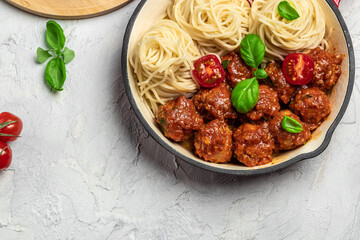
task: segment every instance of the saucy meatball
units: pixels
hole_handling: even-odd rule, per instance
[[[202,118],[196,110],[192,101],[188,99],[183,96],[176,99],[168,101],[166,104],[160,107],[156,116],[156,121],[160,126],[165,136],[177,142],[186,140],[192,136],[194,130],[199,130],[204,123]]]
[[[249,167],[252,167],[269,163],[272,161],[272,157],[273,149],[275,148],[274,141],[268,129],[264,126],[256,125],[245,123],[235,130],[233,135],[234,147],[234,154],[238,161],[244,164]]]
[[[215,119],[202,127],[195,135],[194,145],[195,147],[195,153],[200,157],[207,161],[215,163],[226,163],[231,159],[232,155],[232,132],[228,125],[225,122],[218,119]]]
[[[225,55],[220,59],[223,61],[228,60],[228,64],[225,70],[226,70],[226,80],[231,87],[234,88],[237,84],[239,82],[253,77],[253,75],[254,69],[251,67],[246,65],[246,64],[243,60],[240,55],[232,51]]]
[[[231,93],[229,87],[226,83],[222,83],[218,86],[210,89],[204,89],[206,88],[201,89],[198,93],[193,96],[193,101],[196,108],[205,118],[209,120],[218,119],[223,119],[230,118],[234,119],[237,117],[237,113],[232,105],[231,98]]]
[[[296,87],[288,83],[285,78],[282,71],[281,65],[280,65],[276,63],[269,63],[265,69],[269,76],[271,81],[273,84],[277,92],[279,97],[282,101],[283,103],[287,104],[290,100],[294,94]]]
[[[322,122],[331,112],[330,102],[328,98],[324,92],[317,88],[309,88],[307,89],[302,89],[298,91],[293,102],[290,104],[290,108],[293,110],[296,115],[300,116],[303,122],[307,124],[311,130],[316,129]]]
[[[250,118],[252,120],[258,120],[264,117],[269,118],[275,115],[280,109],[280,107],[278,95],[276,91],[272,90],[269,86],[265,85],[260,85],[259,88],[259,99],[256,105],[255,106],[250,112],[246,113],[246,116]]]
[[[314,70],[313,77],[308,86],[317,87],[324,91],[330,89],[334,84],[338,82],[341,74],[341,64],[343,60],[344,56],[343,54],[339,55],[335,55],[328,52],[318,47],[307,52],[309,56],[310,55],[314,61]]]
[[[300,120],[298,116],[294,114],[289,110],[282,110],[275,115],[274,118],[269,121],[269,128],[275,142],[275,151],[284,150],[288,150],[293,149],[305,144],[311,137],[311,133],[307,126]],[[296,133],[291,133],[285,130],[282,126],[282,122],[284,115],[292,118],[299,122],[303,126],[303,131]]]

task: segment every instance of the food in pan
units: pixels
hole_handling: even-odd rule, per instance
[[[327,35],[330,31],[325,25],[324,15],[316,0],[291,0],[287,1],[269,0],[242,1],[238,0],[175,0],[169,4],[166,17],[140,37],[129,59],[138,87],[138,92],[166,137],[176,142],[186,142],[191,144],[195,155],[204,160],[215,163],[237,162],[246,166],[251,167],[272,163],[273,155],[303,146],[311,139],[312,131],[316,130],[331,112],[331,103],[329,97],[332,88],[339,80],[341,73],[341,63],[345,55],[330,51]]]

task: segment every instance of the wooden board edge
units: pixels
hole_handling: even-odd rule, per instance
[[[24,11],[41,17],[54,19],[65,20],[76,20],[92,18],[108,14],[121,8],[133,1],[134,0],[129,0],[112,8],[99,12],[91,14],[81,15],[75,15],[69,16],[59,15],[49,14],[41,12],[36,11],[18,4],[9,0],[5,0],[8,4],[19,9]]]

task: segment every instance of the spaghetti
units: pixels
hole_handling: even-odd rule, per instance
[[[279,4],[282,0],[255,0],[252,4],[250,16],[250,33],[258,34],[265,44],[266,48],[266,56],[267,58],[283,60],[285,56],[290,53],[302,51],[315,48],[320,45],[325,45],[328,43],[324,39],[326,27],[325,28],[324,14],[316,0],[287,0],[296,9],[300,16],[298,19],[291,21],[285,19],[280,16],[277,9]]]
[[[170,19],[176,21],[182,29],[188,33],[198,44],[199,49],[202,54],[217,53],[219,56],[228,51],[232,51],[239,47],[242,39],[248,33],[250,6],[248,0],[175,0],[173,4],[170,4],[167,11]]]
[[[164,104],[169,100],[184,95],[188,97],[194,94],[197,90],[197,85],[192,79],[190,71],[194,61],[201,55],[190,36],[180,28],[176,22],[169,20],[162,20],[147,31],[134,48],[129,61],[133,69],[136,76],[139,94],[148,104],[153,114],[156,114],[157,110],[159,104]]]

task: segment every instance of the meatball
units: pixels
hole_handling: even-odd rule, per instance
[[[300,116],[303,122],[307,124],[311,130],[316,129],[322,122],[331,112],[330,102],[328,98],[324,92],[317,88],[310,88],[306,89],[302,89],[298,91],[293,102],[289,105],[296,115]]]
[[[288,150],[293,149],[305,144],[311,137],[311,133],[307,126],[300,120],[298,116],[294,114],[289,110],[282,110],[275,115],[274,118],[269,121],[269,128],[275,142],[275,151],[284,150]],[[303,131],[296,133],[291,133],[282,128],[282,121],[284,116],[288,116],[294,119],[300,123],[303,127]]]
[[[246,116],[252,120],[258,120],[262,118],[262,117],[269,118],[273,116],[280,110],[280,106],[277,92],[271,89],[269,86],[265,85],[260,85],[259,88],[259,99],[256,105],[255,106],[250,112],[246,113]]]
[[[313,77],[308,86],[317,87],[324,91],[330,89],[334,84],[338,82],[341,74],[341,64],[343,60],[344,56],[343,54],[339,55],[335,55],[328,52],[318,47],[307,52],[309,56],[310,55],[314,61],[314,70]]]
[[[283,103],[287,104],[290,100],[294,94],[296,87],[292,85],[289,84],[286,80],[284,76],[280,65],[276,63],[269,63],[265,69],[269,76],[271,81],[273,84],[277,92],[279,97],[282,101]]]
[[[235,130],[233,135],[234,147],[234,153],[237,160],[249,167],[252,167],[269,163],[272,161],[272,157],[273,149],[275,148],[274,141],[270,133],[269,129],[263,126],[245,123]]]
[[[204,123],[202,118],[196,110],[192,101],[182,96],[176,99],[168,101],[166,104],[160,107],[156,116],[156,121],[160,126],[165,136],[177,142],[186,140],[192,136],[194,130],[199,130]]]
[[[215,119],[202,127],[195,135],[194,145],[195,147],[195,153],[200,157],[207,161],[215,163],[226,163],[231,159],[232,155],[232,132],[228,125],[224,121],[217,119]]]
[[[253,73],[255,69],[249,66],[247,66],[243,60],[240,55],[232,51],[233,52],[230,52],[226,55],[221,58],[222,61],[228,60],[228,64],[225,70],[226,70],[226,80],[233,89],[237,84],[239,82],[243,80],[248,79],[253,77]]]
[[[193,96],[193,101],[196,108],[200,113],[200,114],[204,115],[206,119],[211,120],[216,119],[223,119],[230,118],[234,119],[237,118],[237,113],[233,107],[231,101],[231,92],[228,85],[225,83],[221,83],[220,85],[211,89],[207,89],[203,88],[198,93]]]
[[[266,124],[269,120],[268,118],[264,117],[261,118],[257,120],[253,120],[248,117],[247,114],[239,114],[239,116],[236,120],[238,121],[233,125],[239,125],[240,122],[240,124],[247,123],[248,123],[256,125],[262,125]]]

